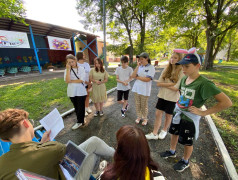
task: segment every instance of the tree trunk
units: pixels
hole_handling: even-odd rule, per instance
[[[206,32],[207,41],[206,56],[205,55],[204,68],[205,70],[210,69],[214,68],[213,67],[213,62],[215,57],[213,55],[214,47],[216,38],[214,37],[212,37],[211,32],[208,28]]]
[[[227,62],[231,61],[230,60],[230,52],[231,50],[232,42],[231,38],[232,34],[230,34],[228,47],[227,56]]]
[[[143,12],[140,24],[141,26],[141,30],[140,34],[141,38],[140,36],[141,42],[140,41],[139,51],[140,53],[144,51],[144,47],[145,35],[145,22],[146,18],[144,13]]]
[[[129,63],[132,64],[133,62],[133,43],[130,31],[128,31],[129,40],[130,44],[129,57]]]

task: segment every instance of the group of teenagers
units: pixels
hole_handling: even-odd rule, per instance
[[[146,135],[139,127],[131,125],[122,126],[116,133],[116,138],[117,142],[115,148],[109,146],[101,139],[94,136],[83,142],[79,146],[89,154],[78,173],[76,179],[83,180],[88,180],[94,170],[104,168],[98,179],[103,180],[161,180],[165,178],[162,174],[158,164],[151,158],[150,149],[148,144],[148,140],[155,139],[164,139],[168,131],[171,135],[170,148],[159,155],[163,158],[172,158],[176,157],[176,146],[178,142],[184,146],[184,153],[182,159],[173,166],[174,170],[181,172],[189,167],[189,159],[192,154],[193,148],[193,142],[198,138],[199,132],[199,122],[202,116],[218,112],[231,106],[232,103],[228,97],[209,80],[199,74],[199,70],[202,63],[201,57],[196,53],[196,49],[192,48],[191,50],[187,51],[179,49],[175,49],[166,68],[162,72],[160,77],[156,82],[159,87],[158,100],[156,107],[154,126],[153,131]],[[50,131],[45,133],[40,143],[33,142],[34,132],[33,126],[26,111],[17,109],[8,109],[0,113],[0,138],[4,141],[9,141],[13,143],[10,148],[9,152],[0,157],[0,179],[16,179],[15,174],[16,170],[20,168],[39,174],[56,179],[65,179],[59,167],[59,163],[65,154],[66,146],[56,141],[49,141],[49,137]],[[71,129],[76,129],[84,124],[85,110],[89,109],[87,99],[89,93],[95,106],[96,111],[94,116],[103,115],[103,102],[107,99],[105,83],[108,81],[108,73],[104,70],[102,62],[99,57],[94,60],[94,68],[90,69],[83,66],[84,62],[83,53],[77,53],[76,58],[72,55],[67,55],[66,60],[65,80],[68,84],[67,93],[73,103],[77,117],[77,122]],[[137,119],[135,121],[138,125],[142,120],[142,125],[146,125],[148,121],[147,117],[148,111],[148,99],[150,95],[152,82],[155,72],[155,68],[151,65],[148,53],[141,53],[138,57],[138,64],[134,71],[128,65],[128,59],[125,55],[121,59],[121,66],[117,68],[115,73],[117,77],[117,100],[122,105],[121,114],[123,118],[128,108],[128,97],[130,88],[130,80],[135,79],[132,91],[134,93],[136,108]],[[213,97],[218,101],[214,106],[203,111],[201,107],[209,97]],[[113,157],[113,162],[106,166],[105,160],[98,166],[101,157]],[[165,113],[165,122],[163,127],[159,134],[163,113]],[[183,58],[182,53],[187,53]]]

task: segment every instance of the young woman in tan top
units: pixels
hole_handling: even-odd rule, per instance
[[[175,104],[179,98],[179,85],[181,80],[184,75],[182,71],[182,67],[179,65],[175,65],[175,62],[176,63],[182,59],[182,54],[181,54],[174,52],[172,55],[168,65],[167,66],[163,71],[158,81],[157,82],[157,86],[160,87],[158,95],[158,101],[156,107],[156,117],[155,119],[153,132],[150,133],[146,135],[147,140],[154,139],[164,139],[167,134],[167,130],[171,122],[173,114],[173,111],[175,107]],[[157,134],[159,129],[161,125],[162,118],[164,111],[165,113],[165,121],[164,126],[159,135]]]

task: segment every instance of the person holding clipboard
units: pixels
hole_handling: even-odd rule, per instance
[[[21,169],[44,176],[55,179],[60,180],[58,179],[64,180],[66,178],[61,169],[60,164],[64,158],[68,155],[68,157],[72,158],[71,153],[67,153],[67,147],[70,151],[69,145],[62,144],[56,141],[50,141],[50,131],[46,131],[43,136],[40,142],[35,142],[31,140],[34,138],[34,133],[33,122],[28,119],[29,113],[24,110],[18,109],[8,109],[0,112],[0,139],[5,142],[11,142],[10,151],[1,156],[0,161],[0,179],[9,180],[16,180],[15,172],[19,169]],[[82,180],[88,180],[96,164],[96,161],[101,157],[113,157],[115,151],[113,147],[108,146],[105,142],[96,136],[93,136],[88,139],[80,144],[77,148],[79,148],[86,152],[87,154],[81,166],[77,171],[75,176],[72,178]],[[77,157],[73,156],[73,159],[77,160]]]

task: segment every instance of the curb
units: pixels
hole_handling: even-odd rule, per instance
[[[236,180],[238,179],[238,175],[235,168],[233,163],[221,137],[210,115],[208,115],[204,117],[207,121],[210,129],[212,133],[213,138],[215,141],[216,145],[218,148],[224,162],[224,166],[226,171],[228,175],[228,178],[232,180]],[[204,110],[206,110],[206,107],[204,106],[201,108]]]
[[[61,114],[61,116],[62,118],[67,115],[72,113],[72,111],[73,113],[75,109],[73,108]],[[107,91],[107,94],[111,93],[117,89],[117,87],[115,87]],[[34,131],[35,131],[40,129],[44,127],[41,125],[40,125],[36,127],[35,126]],[[92,102],[90,98],[89,103],[91,103]]]

